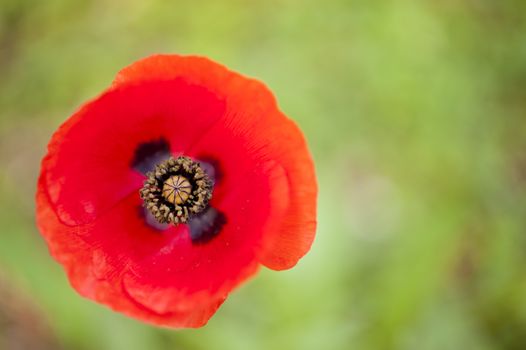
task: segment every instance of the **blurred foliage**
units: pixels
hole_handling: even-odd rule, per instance
[[[522,0],[323,1],[307,0],[226,1],[58,0],[0,0],[0,246],[0,290],[23,291],[22,309],[35,307],[50,327],[48,339],[58,339],[64,349],[347,349],[525,349],[526,339],[526,3]],[[318,236],[311,252],[293,270],[277,273],[263,269],[258,276],[233,294],[204,329],[176,331],[152,328],[83,299],[71,289],[60,267],[51,259],[35,227],[33,199],[40,161],[51,134],[79,104],[103,91],[121,67],[156,52],[203,54],[247,75],[262,79],[273,89],[283,110],[302,126],[316,159],[320,185]],[[0,322],[0,347],[9,345],[6,325]],[[12,309],[0,302],[0,319]]]

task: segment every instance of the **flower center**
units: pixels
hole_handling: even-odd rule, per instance
[[[173,175],[166,180],[163,185],[162,194],[165,199],[169,202],[173,204],[179,205],[185,203],[191,193],[192,187],[189,181],[184,177],[180,175]]]
[[[176,159],[170,158],[156,165],[154,170],[146,174],[148,178],[144,183],[143,187],[140,191],[140,195],[144,202],[144,205],[160,223],[171,223],[175,225],[188,222],[191,217],[198,214],[207,208],[210,199],[212,195],[213,185],[211,180],[198,163],[187,157],[179,157]]]

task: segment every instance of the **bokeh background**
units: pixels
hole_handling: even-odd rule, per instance
[[[375,1],[341,0],[189,1],[97,0],[0,0],[0,349],[398,349],[526,349],[526,2],[522,0],[419,0]],[[191,53],[209,56],[233,69],[265,81],[275,93],[283,110],[303,128],[315,158],[320,187],[318,235],[310,253],[292,270],[278,273],[262,269],[258,276],[233,293],[204,329],[175,331],[153,328],[83,299],[71,289],[60,267],[51,258],[35,227],[33,198],[39,163],[52,132],[84,101],[93,97],[109,85],[118,69],[152,53]]]

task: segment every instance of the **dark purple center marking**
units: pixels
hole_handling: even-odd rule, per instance
[[[132,168],[144,174],[148,172],[153,170],[157,164],[169,158],[170,156],[170,146],[167,140],[161,137],[157,140],[154,140],[142,143],[138,145],[135,151],[134,156],[130,164]]]

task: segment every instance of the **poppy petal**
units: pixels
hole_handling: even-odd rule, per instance
[[[112,89],[84,106],[59,128],[53,137],[48,148],[48,154],[41,165],[46,172],[49,196],[61,221],[70,226],[90,223],[124,197],[140,188],[144,180],[141,171],[145,165],[136,159],[141,152],[141,147],[157,140],[167,140],[172,154],[181,154],[223,113],[224,103],[204,87],[194,86],[180,79],[171,81],[153,82],[137,86]]]
[[[292,268],[301,257],[305,255],[312,245],[316,228],[316,207],[317,187],[313,161],[302,133],[294,123],[280,112],[273,96],[266,86],[258,81],[244,77],[226,68],[203,57],[168,55],[155,55],[139,61],[121,70],[114,82],[114,86],[130,84],[159,79],[172,79],[181,77],[197,85],[205,86],[226,101],[226,112],[207,134],[202,135],[199,142],[188,152],[203,157],[220,158],[226,174],[243,174],[240,164],[251,153],[255,158],[275,160],[284,170],[282,176],[286,176],[289,187],[287,191],[274,189],[274,198],[269,194],[268,200],[276,207],[280,203],[287,202],[286,207],[281,211],[276,208],[268,221],[275,223],[280,222],[267,232],[260,246],[259,257],[262,263],[268,267],[277,270]],[[237,140],[230,144],[225,140],[225,135],[238,133]],[[221,196],[221,188],[217,188],[215,196]],[[254,166],[254,162],[246,167]],[[232,164],[231,168],[225,164]]]
[[[240,208],[238,204],[246,199],[234,195],[220,203],[217,210],[223,212],[238,210],[241,216],[238,220],[227,221],[218,236],[203,244],[195,244],[186,225],[171,226],[162,232],[150,226],[139,213],[142,203],[140,197],[132,194],[104,213],[94,223],[73,227],[63,225],[52,212],[46,192],[45,174],[40,180],[37,205],[40,209],[38,219],[39,227],[46,237],[54,256],[69,269],[69,276],[73,285],[81,294],[129,313],[134,311],[122,310],[120,298],[128,299],[141,308],[159,314],[193,309],[216,300],[223,300],[233,288],[256,272],[258,266],[253,247],[255,242],[251,237],[259,237],[266,221],[266,211],[261,206]],[[262,199],[269,192],[269,186],[253,191],[254,200]]]
[[[201,299],[199,304],[193,304],[190,309],[181,308],[179,304],[171,305],[165,305],[164,309],[150,307],[139,303],[127,293],[123,286],[123,279],[126,263],[122,261],[117,263],[106,254],[101,247],[95,247],[84,239],[84,236],[93,232],[93,224],[73,228],[65,225],[59,220],[45,192],[44,177],[40,177],[37,196],[37,205],[39,209],[37,216],[37,224],[47,241],[50,252],[65,268],[71,284],[81,295],[109,306],[113,309],[154,324],[178,328],[185,327],[200,327],[204,325],[222,303],[226,297],[219,297],[215,299]]]
[[[259,248],[258,255],[261,263],[272,269],[279,270],[293,267],[301,257],[307,253],[313,241],[316,227],[316,202],[317,188],[312,159],[309,156],[304,139],[294,123],[287,119],[275,110],[273,115],[268,113],[266,118],[258,121],[251,119],[247,126],[247,119],[242,117],[236,118],[240,114],[230,113],[228,121],[218,123],[189,152],[198,155],[205,151],[208,157],[220,157],[223,153],[229,156],[220,160],[226,175],[216,188],[216,197],[219,202],[229,195],[240,192],[240,201],[256,203],[258,208],[270,208],[266,211],[259,212],[266,217],[266,228],[255,241]],[[267,181],[270,181],[268,193],[255,201],[250,193]],[[238,213],[232,211],[230,217],[238,219]],[[236,132],[229,134],[225,127]],[[249,183],[244,182],[243,178],[249,178]]]
[[[302,134],[296,125],[278,112],[275,116],[280,122],[269,122],[263,130],[268,133],[269,141],[274,140],[280,141],[271,143],[271,147],[276,148],[274,154],[278,154],[276,161],[283,165],[289,186],[289,201],[286,211],[282,215],[282,221],[273,233],[265,236],[261,249],[259,259],[264,265],[275,270],[290,269],[309,251],[314,239],[317,223],[316,219],[317,215],[316,201],[317,195],[317,184],[313,162]]]

